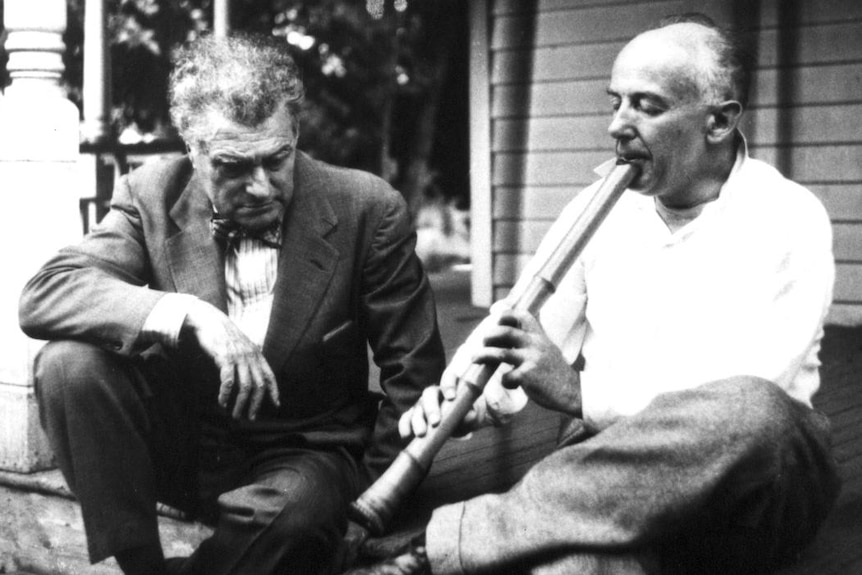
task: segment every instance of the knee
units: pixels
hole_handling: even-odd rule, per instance
[[[789,397],[785,391],[769,380],[752,376],[737,376],[704,385],[704,391],[711,395],[716,404],[708,412],[714,417],[720,418],[744,435],[762,438],[770,443],[786,436],[798,422],[798,412],[803,406]]]
[[[713,417],[724,420],[724,428],[728,430],[728,439],[750,454],[749,466],[772,466],[777,478],[816,478],[821,486],[835,485],[836,469],[831,452],[830,426],[827,418],[809,407],[793,399],[782,389],[768,380],[751,377],[738,377],[707,385],[709,391],[720,396],[719,405],[712,407]],[[835,491],[830,487],[829,492]]]
[[[247,559],[254,562],[253,556],[267,556],[266,561],[290,566],[290,572],[322,572],[321,568],[337,554],[346,528],[346,508],[339,511],[329,498],[317,496],[305,489],[303,494],[267,486],[252,485],[225,494],[219,500],[222,513],[219,525],[247,533],[255,533],[254,551]],[[282,572],[279,568],[272,572]]]
[[[268,537],[273,537],[280,540],[295,540],[301,538],[313,539],[322,536],[327,539],[330,533],[339,525],[340,518],[344,517],[344,509],[335,504],[337,497],[319,496],[307,489],[285,490],[265,485],[249,485],[221,495],[219,502],[223,512],[228,512],[237,523],[245,523],[250,527],[256,524],[257,528],[265,528]]]
[[[119,378],[124,371],[122,359],[94,345],[82,342],[67,340],[50,341],[40,351],[35,362],[35,390],[41,406],[50,413],[52,410],[63,407],[70,401],[76,404],[87,401],[100,388]]]

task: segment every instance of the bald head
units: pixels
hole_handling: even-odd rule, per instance
[[[698,22],[676,22],[639,35],[623,48],[613,66],[608,92],[614,114],[607,131],[616,142],[617,154],[640,167],[640,175],[631,188],[647,195],[659,197],[665,206],[690,207],[715,197],[735,161],[737,145],[736,130],[743,108],[740,91],[721,48],[724,44],[720,31]]]
[[[752,57],[739,37],[730,31],[719,27],[707,17],[699,14],[667,18],[659,27],[640,34],[624,47],[619,59],[625,54],[630,62],[639,61],[646,66],[655,61],[655,56],[660,54],[663,65],[674,68],[675,76],[689,85],[678,88],[691,90],[690,96],[709,104],[715,104],[728,100],[736,100],[746,108],[748,95]]]

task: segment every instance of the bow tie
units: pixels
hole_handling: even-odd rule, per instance
[[[225,247],[236,246],[243,237],[258,240],[268,247],[277,249],[281,247],[281,222],[277,221],[269,227],[262,230],[254,231],[247,230],[237,223],[225,218],[220,218],[214,215],[211,220],[211,230],[214,238]]]

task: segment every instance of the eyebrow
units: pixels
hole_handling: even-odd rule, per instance
[[[270,152],[262,154],[249,155],[228,151],[221,151],[213,153],[210,160],[225,162],[240,162],[253,161],[259,158],[261,159],[273,157],[285,152],[289,153],[293,151],[295,143],[287,143],[282,145]]]
[[[664,106],[670,106],[669,101],[663,96],[657,93],[649,91],[638,91],[629,95],[630,98],[635,99],[642,99],[647,98],[654,101],[658,104]],[[621,98],[623,96],[609,87],[605,90],[608,96]]]

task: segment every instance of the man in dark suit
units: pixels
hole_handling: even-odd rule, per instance
[[[414,251],[414,235],[403,198],[378,177],[317,162],[296,149],[303,87],[295,65],[283,47],[260,39],[201,40],[182,54],[171,78],[172,116],[190,151],[186,157],[145,166],[119,181],[108,216],[78,245],[61,250],[25,287],[20,306],[21,326],[30,336],[49,340],[37,362],[35,376],[44,425],[64,476],[80,501],[93,563],[114,555],[126,574],[195,573],[327,573],[340,566],[348,503],[386,467],[400,447],[396,420],[442,372],[444,359],[430,286]],[[210,520],[216,530],[188,559],[164,560],[155,516],[157,499]],[[368,391],[368,344],[381,371],[383,398]]]

